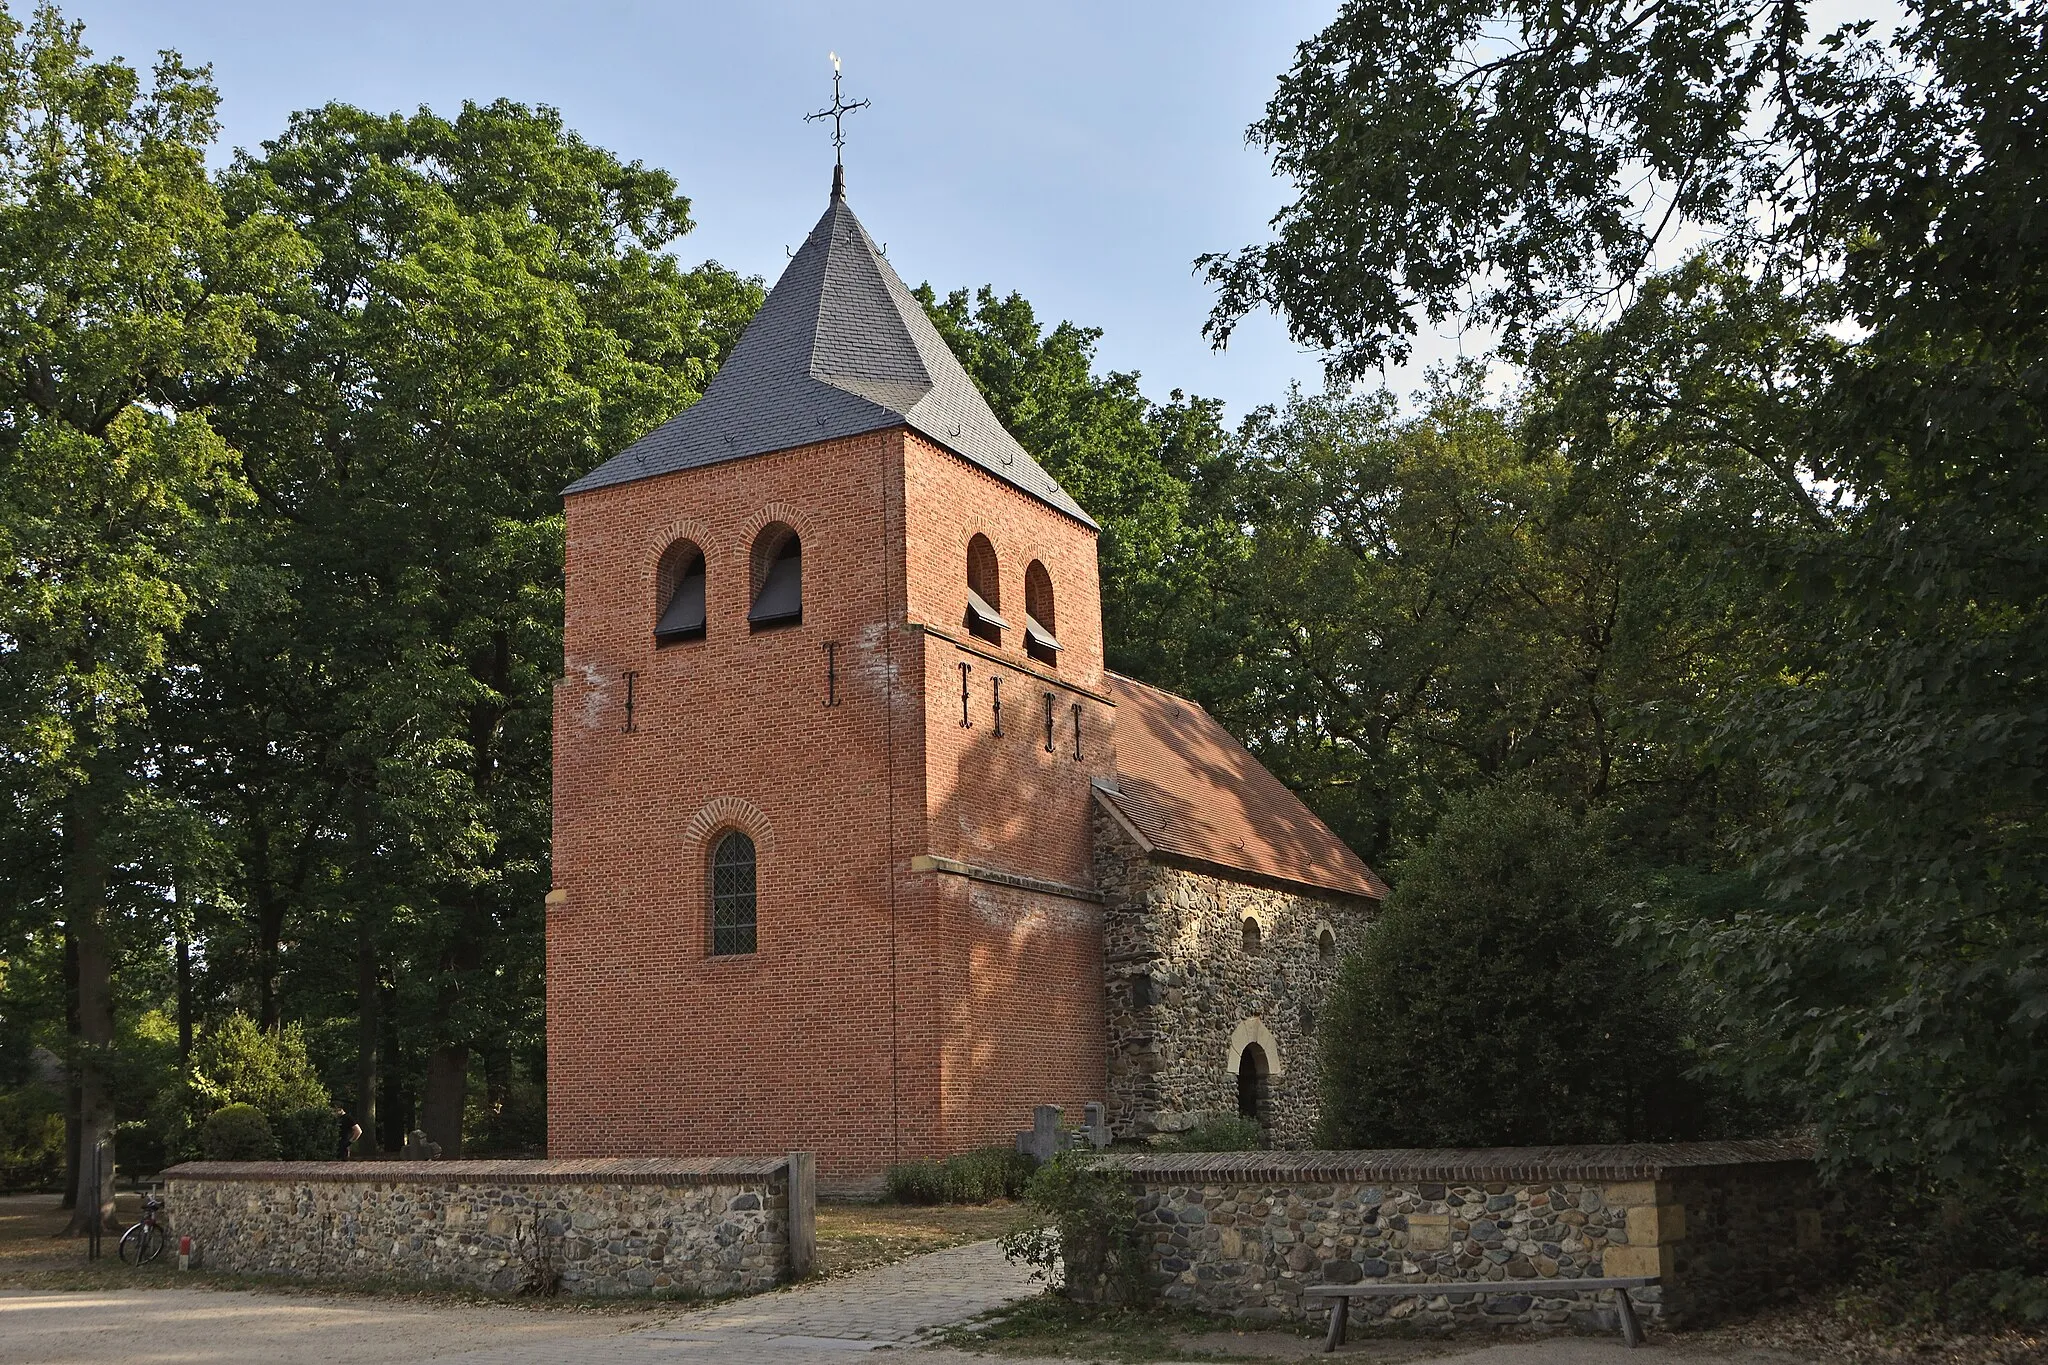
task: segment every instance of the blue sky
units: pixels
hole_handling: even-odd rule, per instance
[[[555,105],[587,140],[676,174],[700,225],[678,248],[689,262],[710,257],[772,281],[826,203],[832,157],[827,130],[800,117],[830,102],[829,48],[843,56],[848,97],[869,97],[874,107],[847,119],[849,199],[905,279],[945,288],[986,283],[1025,294],[1047,321],[1066,318],[1104,329],[1100,358],[1111,368],[1139,370],[1155,398],[1176,387],[1225,399],[1232,414],[1283,396],[1290,379],[1320,385],[1319,358],[1292,345],[1275,319],[1253,319],[1220,356],[1199,335],[1212,295],[1190,269],[1195,255],[1256,240],[1286,192],[1242,136],[1301,41],[1334,15],[1338,0],[1262,0],[1258,3],[852,3],[539,3],[535,0],[351,0],[350,4],[250,3],[246,0],[65,0],[96,52],[145,63],[163,46],[215,68],[227,146],[252,146],[277,133],[289,111],[337,99],[381,111],[500,98]],[[1426,359],[1456,354],[1457,337],[1423,338]],[[1397,389],[1413,388],[1417,371],[1394,377]]]

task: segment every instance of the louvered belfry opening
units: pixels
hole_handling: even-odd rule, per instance
[[[1001,646],[1003,632],[1009,624],[1000,616],[1001,599],[999,566],[994,548],[985,535],[977,533],[968,541],[966,557],[967,583],[967,603],[965,623],[970,634],[989,643]]]
[[[755,844],[747,835],[736,831],[726,834],[717,844],[712,860],[711,951],[713,955],[751,954],[756,950],[757,924],[756,876],[757,872]]]
[[[671,547],[662,558],[657,575],[659,610],[654,632],[657,643],[662,645],[704,638],[706,633],[706,559],[700,548],[684,540]]]
[[[802,620],[802,552],[800,539],[793,528],[777,523],[764,528],[756,537],[752,555],[753,596],[748,618],[750,630],[800,624]]]
[[[1056,637],[1056,617],[1053,588],[1050,576],[1042,562],[1033,559],[1025,571],[1025,618],[1026,652],[1030,658],[1056,668],[1061,647]]]

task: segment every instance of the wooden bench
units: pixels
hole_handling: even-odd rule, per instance
[[[1524,1294],[1543,1297],[1560,1297],[1588,1291],[1614,1290],[1622,1334],[1627,1345],[1634,1348],[1642,1342],[1642,1332],[1627,1290],[1659,1284],[1659,1276],[1636,1277],[1445,1282],[1437,1283],[1381,1283],[1309,1286],[1305,1291],[1306,1298],[1326,1298],[1334,1301],[1324,1351],[1331,1352],[1344,1342],[1350,1301],[1359,1298],[1433,1297],[1439,1295]]]

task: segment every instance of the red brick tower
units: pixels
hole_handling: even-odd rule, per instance
[[[565,669],[555,707],[554,874],[547,923],[549,1150],[556,1155],[705,1155],[815,1149],[827,1175],[869,1175],[896,1159],[1003,1141],[1041,1101],[1077,1107],[1106,1090],[1102,926],[1090,863],[1091,779],[1114,780],[1113,708],[1105,691],[1094,522],[1003,428],[848,207],[836,178],[831,204],[701,401],[568,489]]]

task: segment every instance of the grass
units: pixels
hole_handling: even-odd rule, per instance
[[[906,1257],[1001,1236],[1028,1221],[1028,1211],[1018,1204],[905,1206],[892,1204],[821,1202],[817,1208],[818,1272],[822,1276],[840,1275],[884,1265]]]

